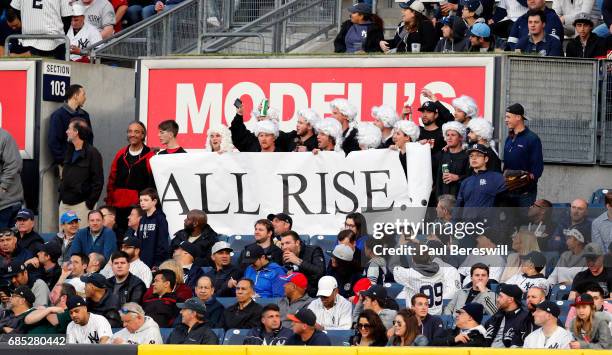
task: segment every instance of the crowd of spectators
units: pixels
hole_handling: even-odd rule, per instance
[[[161,343],[160,329],[174,328],[165,341],[174,344],[215,344],[220,341],[212,329],[247,329],[245,344],[286,345],[331,345],[325,331],[355,329],[348,343],[360,346],[476,346],[554,348],[610,348],[612,269],[612,192],[605,195],[605,208],[595,220],[589,219],[586,200],[575,199],[566,216],[551,216],[552,202],[538,198],[538,181],[544,170],[541,139],[527,127],[529,119],[521,104],[508,105],[504,119],[509,132],[500,148],[504,150],[503,161],[497,155],[491,122],[479,117],[476,102],[465,95],[452,100],[452,113],[430,90],[421,91],[426,100],[419,109],[422,126],[415,124],[407,107],[399,114],[385,105],[372,108],[373,123],[356,124],[357,109],[345,98],[331,101],[332,117],[322,119],[311,109],[300,109],[295,131],[279,131],[280,114],[265,102],[252,112],[253,127],[245,126],[244,109],[239,103],[230,125],[210,128],[205,149],[211,152],[307,152],[336,151],[345,154],[358,150],[379,149],[395,150],[405,171],[408,142],[430,146],[433,178],[429,205],[436,210],[428,219],[442,223],[484,222],[482,231],[460,239],[441,231],[421,236],[415,231],[376,239],[369,235],[366,219],[361,213],[349,213],[330,251],[299,235],[300,221],[284,213],[271,214],[253,222],[253,242],[238,249],[216,232],[203,211],[191,210],[185,217],[183,229],[170,236],[148,160],[156,154],[190,154],[181,146],[176,121],[162,121],[157,128],[162,150],[145,145],[146,127],[140,122],[130,122],[125,133],[128,143],[115,154],[108,177],[105,206],[97,206],[104,185],[103,156],[96,150],[89,115],[83,108],[86,98],[85,88],[75,83],[69,88],[65,103],[50,116],[48,148],[60,168],[59,234],[46,241],[36,232],[35,213],[25,208],[19,176],[22,162],[13,137],[0,127],[0,269],[1,332],[8,334],[66,334],[69,343]],[[436,249],[453,246],[495,249],[506,246],[512,254],[463,257],[435,254]],[[381,256],[374,252],[379,245],[415,247],[420,252],[404,257]],[[568,288],[567,300],[555,293],[561,284]],[[400,285],[400,294],[390,295],[389,283]],[[456,316],[448,330],[441,317]],[[557,301],[571,303],[571,311],[559,306]],[[231,304],[219,302],[231,298]]]
[[[542,56],[561,56],[587,58],[605,58],[612,47],[612,24],[611,19],[612,1],[606,0],[598,3],[594,1],[554,0],[551,8],[546,6],[545,0],[512,0],[496,2],[489,0],[452,0],[441,3],[411,0],[399,3],[401,20],[392,39],[385,39],[385,25],[380,17],[373,13],[371,2],[359,1],[349,8],[350,19],[344,22],[334,42],[334,51],[338,53],[374,53],[439,52],[443,53],[462,52],[517,52]],[[564,47],[564,38],[567,43]]]

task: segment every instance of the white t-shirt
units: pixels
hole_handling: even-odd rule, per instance
[[[70,322],[66,330],[67,342],[70,344],[99,344],[102,337],[112,337],[112,330],[110,325],[106,318],[100,315],[89,313],[89,322],[84,326],[77,325],[74,321]]]
[[[524,274],[516,274],[506,281],[507,284],[512,284],[516,285],[525,293],[533,286],[545,286],[547,290],[547,294],[550,292],[549,287],[547,279],[542,275],[531,277],[527,276]]]
[[[318,298],[311,302],[308,307],[316,315],[317,323],[323,326],[325,330],[344,329],[351,329],[352,323],[352,305],[348,300],[337,294],[335,304],[332,308],[328,309],[324,307],[320,298]]]
[[[67,33],[68,38],[70,39],[70,43],[72,46],[76,46],[82,50],[102,40],[100,33],[96,28],[89,23],[85,22],[80,30],[75,34],[72,25]],[[82,56],[75,54],[71,54],[70,58],[73,62],[82,58]]]
[[[557,327],[555,331],[549,338],[546,338],[542,328],[536,330],[530,334],[525,338],[523,348],[542,349],[570,349],[569,343],[573,340],[572,334],[568,331],[561,327]]]

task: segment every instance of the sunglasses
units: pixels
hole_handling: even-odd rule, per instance
[[[402,322],[398,321],[393,320],[395,321],[392,322],[393,326],[402,326],[403,324]]]
[[[366,323],[359,323],[357,326],[358,329],[370,329],[371,327],[371,325]]]
[[[122,308],[121,307],[120,312],[125,315],[129,313],[139,314],[139,313],[133,310],[131,310],[126,308]]]

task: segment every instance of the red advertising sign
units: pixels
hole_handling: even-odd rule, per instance
[[[234,102],[236,98],[241,98],[245,106],[245,112],[249,112],[264,98],[269,98],[270,106],[279,110],[282,118],[280,128],[287,131],[295,129],[296,113],[299,109],[310,107],[323,116],[331,114],[329,102],[336,98],[346,98],[359,110],[358,120],[371,121],[371,107],[383,104],[389,105],[399,112],[406,101],[413,108],[413,119],[418,120],[419,116],[417,109],[425,99],[420,94],[423,89],[430,89],[452,112],[451,100],[464,94],[474,98],[479,108],[479,115],[491,120],[493,105],[493,90],[494,58],[489,57],[409,58],[393,57],[389,58],[308,58],[252,59],[216,58],[206,59],[146,60],[141,62],[140,118],[148,127],[148,144],[158,147],[157,124],[168,119],[175,119],[180,126],[179,139],[183,147],[194,149],[203,148],[206,140],[206,131],[211,124],[222,123],[229,125],[235,113]],[[245,121],[249,119],[249,114],[245,114]]]
[[[23,62],[0,62],[0,102],[0,127],[8,131],[15,140],[24,158],[33,158],[34,110],[34,96],[35,92],[34,83],[34,78],[35,62],[31,61]]]

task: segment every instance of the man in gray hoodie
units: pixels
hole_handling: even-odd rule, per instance
[[[139,304],[132,302],[124,304],[120,311],[121,318],[124,328],[111,336],[111,344],[163,344],[163,342],[159,327],[153,319],[145,315],[145,312]]]
[[[20,209],[23,203],[23,189],[20,175],[22,168],[22,161],[19,150],[15,141],[11,135],[5,130],[0,127],[0,228],[7,227],[13,227],[15,224],[15,216]]]
[[[353,312],[353,320],[356,322],[360,313],[364,310],[372,309],[380,318],[386,329],[391,329],[393,326],[393,322],[398,311],[386,308],[387,301],[387,293],[384,286],[375,284],[371,286],[365,291],[361,292],[360,298]]]

